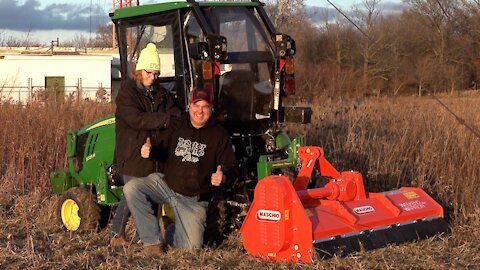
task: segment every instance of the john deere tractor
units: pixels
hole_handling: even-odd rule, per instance
[[[157,82],[173,94],[180,108],[186,112],[189,102],[189,93],[193,88],[213,89],[214,95],[215,116],[230,133],[237,157],[239,178],[235,185],[225,192],[224,196],[212,202],[206,234],[208,240],[224,234],[226,230],[239,227],[252,199],[254,188],[258,180],[279,170],[294,171],[298,161],[297,148],[303,145],[303,138],[290,139],[281,129],[283,122],[309,123],[312,112],[310,108],[283,106],[283,100],[286,96],[295,94],[295,85],[293,57],[296,50],[295,41],[288,35],[276,31],[264,9],[264,4],[257,0],[213,2],[190,0],[122,8],[109,15],[115,26],[121,62],[121,72],[123,81],[131,74],[141,49],[151,42],[156,44],[161,60],[161,75]],[[115,116],[109,116],[77,131],[67,131],[68,169],[55,171],[50,175],[53,193],[60,195],[58,212],[62,223],[68,230],[91,229],[98,227],[102,219],[103,209],[117,204],[122,195],[122,187],[118,185],[114,159],[115,135]]]

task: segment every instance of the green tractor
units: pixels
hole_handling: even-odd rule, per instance
[[[264,4],[256,0],[249,1],[199,2],[189,0],[185,2],[173,2],[138,6],[119,9],[109,15],[115,25],[121,64],[122,79],[128,78],[140,52],[149,42],[155,43],[160,54],[162,73],[157,82],[173,94],[179,107],[186,112],[189,104],[188,96],[192,89],[199,88],[213,89],[215,95],[214,104],[216,117],[230,133],[237,157],[239,178],[235,185],[225,192],[223,197],[211,203],[206,233],[207,239],[219,240],[230,229],[239,228],[253,197],[253,190],[259,179],[278,171],[294,171],[297,166],[297,147],[304,145],[302,137],[291,140],[281,129],[284,122],[309,123],[312,112],[308,107],[283,107],[283,100],[286,96],[295,94],[295,84],[293,58],[296,49],[294,40],[288,35],[276,32],[264,9]],[[115,137],[115,116],[109,116],[77,131],[67,131],[68,169],[51,172],[51,182],[53,193],[60,195],[58,212],[62,223],[68,230],[93,229],[101,225],[104,209],[117,204],[122,195],[122,187],[118,185],[114,159]],[[218,214],[222,216],[220,223]]]
[[[67,131],[67,145],[68,169],[55,171],[51,173],[50,178],[52,189],[54,193],[60,195],[58,209],[58,214],[65,228],[71,231],[93,229],[100,225],[103,213],[104,217],[107,213],[101,209],[110,206],[116,205],[123,194],[122,187],[118,187],[114,184],[118,182],[113,163],[115,144],[115,120],[114,116],[110,116],[103,119],[96,121],[90,125],[85,127],[78,131]]]

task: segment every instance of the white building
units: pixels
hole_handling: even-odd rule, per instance
[[[0,53],[0,101],[7,99],[15,101],[25,102],[37,99],[42,95],[45,97],[58,99],[67,96],[71,96],[75,98],[109,101],[111,99],[112,83],[113,76],[116,72],[112,72],[112,61],[115,55],[81,54],[75,52],[63,53],[58,52],[53,54],[38,54]]]
[[[60,100],[70,96],[76,99],[87,99],[101,101],[111,101],[116,95],[119,89],[121,76],[120,71],[120,61],[117,49],[90,49],[86,52],[68,48],[55,48],[54,53],[51,52],[52,48],[14,48],[0,48],[0,102],[7,100],[24,103],[29,101],[51,99]],[[161,77],[175,76],[173,49],[160,49],[159,54],[161,61]]]

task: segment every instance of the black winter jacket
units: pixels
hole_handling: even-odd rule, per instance
[[[162,171],[162,166],[156,161],[142,158],[140,152],[142,146],[145,142],[147,137],[151,138],[152,144],[157,144],[165,140],[168,135],[164,130],[169,124],[171,115],[178,115],[179,111],[174,104],[172,96],[164,89],[157,85],[152,87],[152,91],[147,90],[144,86],[133,80],[129,79],[121,88],[115,101],[116,105],[115,118],[116,116],[116,139],[115,156],[119,173],[136,177],[144,177],[153,172]]]
[[[227,180],[223,185],[230,185],[235,179],[235,156],[229,134],[224,128],[217,124],[214,117],[211,117],[205,126],[199,129],[192,126],[188,114],[182,120],[172,121],[169,138],[167,158],[165,166],[165,181],[172,190],[186,196],[193,196],[200,195],[200,200],[209,200],[214,187],[211,183],[211,177],[219,165],[226,176]],[[159,151],[157,147],[151,152]]]

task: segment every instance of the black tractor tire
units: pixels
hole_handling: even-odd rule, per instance
[[[58,218],[61,224],[67,229],[71,231],[86,231],[99,229],[102,216],[101,215],[101,209],[97,202],[96,196],[93,193],[86,189],[81,187],[75,187],[70,189],[59,197],[57,211]]]
[[[220,245],[224,241],[226,237],[226,232],[228,217],[228,211],[226,201],[223,195],[216,194],[211,200],[209,204],[207,212],[207,216],[206,227],[204,233],[204,245],[210,247],[216,247]]]

